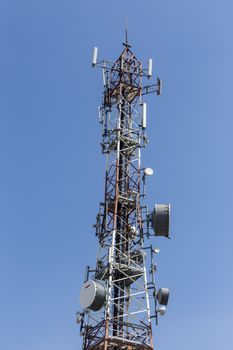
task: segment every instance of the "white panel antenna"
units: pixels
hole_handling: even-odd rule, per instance
[[[93,51],[92,66],[93,67],[96,65],[97,61],[98,47],[94,47]]]
[[[148,77],[149,79],[152,75],[153,61],[151,58],[149,58],[148,63]]]
[[[146,125],[147,111],[147,107],[145,102],[143,102],[142,105],[142,129],[146,129]]]
[[[162,91],[162,82],[163,84],[162,79],[161,81],[158,77],[157,80],[157,87],[158,85],[157,95],[161,95]]]
[[[98,117],[99,123],[103,124],[101,123],[103,123],[103,119],[102,114],[101,107],[98,107]]]
[[[105,69],[102,70],[103,84],[105,88],[106,86],[106,80],[105,73]]]

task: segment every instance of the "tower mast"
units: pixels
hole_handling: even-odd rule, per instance
[[[166,288],[157,289],[154,276],[155,271],[154,256],[159,251],[152,247],[151,236],[169,236],[169,214],[170,206],[165,204],[156,205],[151,213],[142,202],[145,196],[145,181],[147,176],[152,175],[153,171],[149,168],[141,168],[141,149],[147,145],[146,128],[146,105],[143,101],[143,96],[154,92],[160,95],[161,91],[161,82],[158,77],[156,84],[148,85],[143,85],[143,80],[152,77],[152,60],[149,59],[148,67],[144,69],[141,63],[132,52],[126,30],[126,40],[123,44],[124,48],[118,59],[114,62],[97,59],[98,49],[94,47],[92,67],[102,67],[104,88],[103,101],[99,111],[99,121],[102,126],[102,152],[106,157],[106,168],[104,201],[100,203],[99,213],[97,214],[95,228],[99,243],[98,255],[95,268],[87,267],[85,279],[80,295],[80,301],[83,311],[77,313],[77,319],[83,339],[83,350],[133,350],[154,349],[152,335],[152,321],[154,317],[157,323],[159,314],[164,314],[170,291]],[[149,280],[146,272],[149,265]],[[151,299],[154,305],[151,313]]]

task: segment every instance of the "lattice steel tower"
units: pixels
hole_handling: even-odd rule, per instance
[[[159,248],[153,248],[151,242],[152,236],[169,236],[169,216],[170,206],[166,204],[155,205],[150,213],[147,206],[142,204],[145,194],[145,183],[146,177],[153,174],[153,169],[141,167],[141,149],[147,145],[146,128],[146,105],[143,101],[143,96],[154,92],[160,95],[161,91],[161,81],[158,77],[155,85],[144,85],[142,80],[151,78],[152,72],[152,59],[149,59],[148,66],[145,70],[132,51],[126,36],[123,52],[115,62],[97,59],[98,48],[94,48],[92,65],[101,67],[103,71],[104,92],[102,105],[99,109],[99,121],[102,125],[102,153],[106,155],[106,169],[104,201],[100,203],[95,226],[99,244],[98,254],[95,268],[87,267],[84,284],[80,294],[80,301],[83,311],[77,313],[77,321],[80,325],[80,331],[83,338],[83,350],[133,350],[154,349],[152,335],[152,317],[158,322],[158,316],[165,313],[170,291],[166,288],[157,289],[154,276],[156,269],[153,259],[155,254],[159,253]]]

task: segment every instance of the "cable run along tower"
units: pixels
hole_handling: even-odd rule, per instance
[[[152,93],[160,95],[162,82],[158,77],[155,84],[143,84],[144,80],[148,81],[152,75],[152,59],[149,59],[146,70],[132,51],[127,39],[123,44],[124,48],[118,59],[114,62],[98,59],[98,49],[94,47],[92,66],[101,68],[103,72],[103,80],[104,88],[102,105],[99,109],[99,121],[102,126],[102,152],[106,157],[106,167],[104,199],[100,204],[95,226],[96,234],[99,243],[96,266],[86,268],[85,280],[80,293],[80,303],[83,309],[77,313],[77,321],[80,325],[80,332],[83,337],[83,350],[154,350],[152,334],[152,322],[158,323],[158,317],[165,313],[169,295],[169,290],[165,288],[158,289],[155,280],[156,265],[154,261],[155,255],[159,253],[159,249],[152,246],[153,237],[158,236],[169,237],[169,220],[170,204],[156,204],[151,212],[143,202],[145,197],[146,178],[154,173],[151,168],[143,168],[141,164],[141,150],[147,146],[146,130],[147,124],[147,115],[146,104],[143,100],[144,95]]]

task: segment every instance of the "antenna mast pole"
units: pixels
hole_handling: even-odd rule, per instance
[[[103,101],[99,111],[99,120],[102,126],[102,152],[106,157],[106,171],[104,201],[100,203],[100,207],[96,219],[96,235],[99,241],[98,257],[95,268],[87,267],[87,272],[80,296],[80,303],[84,310],[77,313],[77,321],[80,325],[80,331],[83,338],[83,350],[153,350],[152,329],[152,319],[155,318],[157,324],[159,314],[163,315],[168,301],[169,291],[166,287],[157,290],[154,277],[155,267],[153,260],[154,256],[160,250],[152,248],[151,241],[151,236],[169,236],[169,205],[155,205],[154,210],[149,212],[147,206],[142,204],[145,194],[145,178],[153,173],[152,169],[141,167],[141,150],[147,145],[146,128],[146,105],[143,101],[143,95],[155,92],[158,96],[161,91],[161,81],[157,77],[157,83],[152,85],[143,85],[143,80],[152,76],[152,60],[149,59],[148,68],[144,69],[141,63],[131,50],[128,40],[127,27],[126,29],[126,39],[124,43],[124,50],[115,62],[97,59],[98,48],[94,48],[92,67],[97,66],[103,69],[104,85]],[[149,265],[149,280],[146,272]],[[151,312],[151,298],[153,302],[153,308]]]

